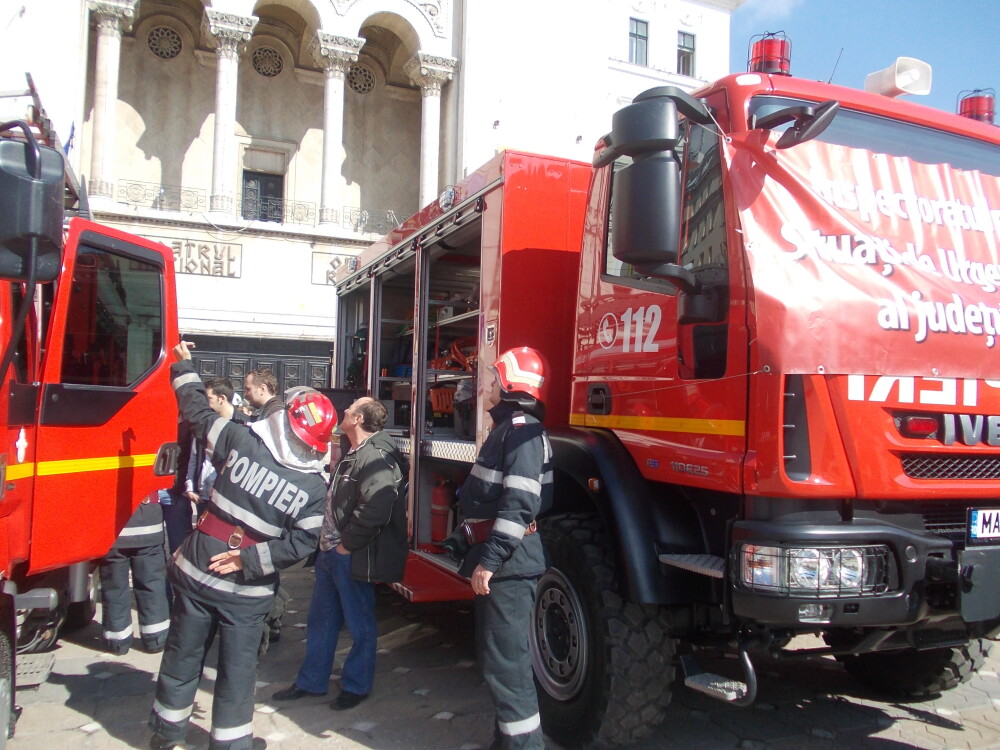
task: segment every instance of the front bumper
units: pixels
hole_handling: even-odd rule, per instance
[[[961,548],[950,540],[931,534],[912,531],[875,520],[862,519],[847,523],[818,525],[768,521],[739,521],[733,525],[730,565],[732,611],[738,618],[774,628],[800,628],[817,622],[802,619],[801,605],[820,603],[827,605],[822,627],[850,628],[865,627],[895,628],[947,621],[960,624],[983,623],[1000,619],[1000,547]],[[858,595],[843,594],[820,596],[814,593],[778,592],[749,586],[742,580],[740,550],[744,544],[785,547],[844,547],[885,544],[889,551],[886,569],[886,584],[883,591]]]

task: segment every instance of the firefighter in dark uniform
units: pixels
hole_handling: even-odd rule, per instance
[[[266,742],[251,733],[258,646],[275,591],[277,572],[305,558],[316,548],[324,511],[329,443],[337,415],[328,398],[311,389],[300,389],[287,396],[285,407],[248,427],[219,416],[210,408],[202,383],[190,361],[190,345],[183,341],[173,349],[178,361],[171,367],[172,383],[182,418],[190,424],[195,435],[205,437],[213,462],[220,467],[206,512],[175,555],[168,571],[175,595],[169,633],[160,669],[150,723],[153,733],[151,748],[169,748],[185,740],[204,659],[216,628],[219,636],[218,673],[214,690],[209,750],[246,750],[266,747]]]
[[[162,651],[166,640],[170,622],[167,594],[162,510],[158,502],[158,492],[154,492],[139,505],[109,551],[99,562],[98,566],[101,585],[103,638],[108,651],[117,655],[128,653],[134,638],[131,611],[132,592],[129,585],[130,571],[138,615],[140,639],[144,649],[151,653]]]
[[[534,522],[537,516],[552,505],[551,446],[543,427],[546,363],[540,352],[525,346],[504,352],[490,368],[495,377],[489,392],[490,414],[494,424],[460,493],[460,505],[471,545],[462,562],[461,573],[470,578],[474,594],[479,659],[493,699],[496,717],[493,748],[544,748],[528,640],[536,582],[547,568],[545,553]]]
[[[254,411],[253,416],[244,416],[234,412],[234,419],[246,423],[265,420],[284,406],[283,399],[277,395],[278,381],[272,370],[264,367],[259,367],[246,374],[244,381],[244,400]],[[284,610],[290,597],[287,591],[281,586],[279,577],[271,609],[266,618],[258,656],[265,656],[271,642],[279,641]]]

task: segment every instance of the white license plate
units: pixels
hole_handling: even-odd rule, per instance
[[[976,540],[1000,539],[1000,509],[971,509],[969,519],[969,539]]]

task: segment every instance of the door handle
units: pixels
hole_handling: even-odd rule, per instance
[[[611,404],[612,402],[610,388],[607,384],[600,383],[596,384],[589,384],[587,394],[587,410],[589,414],[603,415],[607,415],[611,413]]]

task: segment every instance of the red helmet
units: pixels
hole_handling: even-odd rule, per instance
[[[493,364],[491,368],[497,375],[501,388],[506,392],[520,392],[525,393],[544,403],[547,390],[545,384],[548,367],[546,359],[538,350],[525,346],[505,351]]]
[[[310,447],[319,452],[325,452],[331,439],[332,433],[337,424],[337,414],[331,402],[325,395],[314,390],[298,390],[287,396],[286,405],[290,425],[294,434]]]

